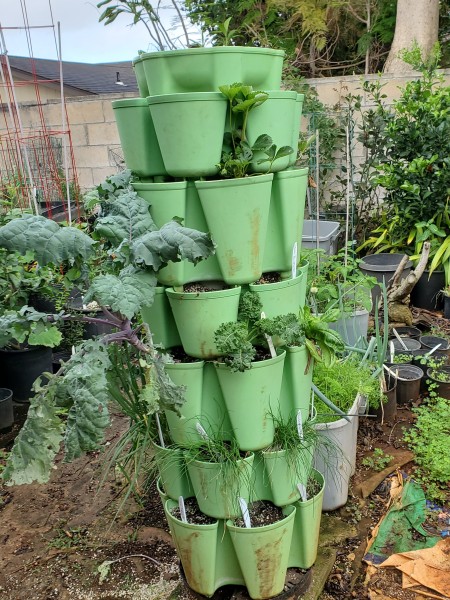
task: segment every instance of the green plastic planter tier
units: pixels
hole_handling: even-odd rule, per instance
[[[295,506],[287,506],[282,510],[286,517],[280,521],[270,525],[260,527],[248,528],[235,526],[231,520],[227,520],[227,526],[250,597],[255,600],[269,598],[279,594],[283,591],[288,564],[296,511]]]
[[[193,182],[180,181],[178,182],[150,183],[132,183],[134,190],[145,200],[150,204],[150,213],[156,225],[160,228],[176,216],[182,219],[184,226],[208,233],[208,228],[196,188]],[[218,264],[217,258],[214,254],[206,260],[201,261],[196,265],[186,260],[175,262],[171,262],[157,273],[158,280],[161,284],[169,286],[181,286],[188,282],[201,281],[221,280],[222,276]]]
[[[153,442],[154,455],[163,488],[168,497],[178,500],[179,496],[183,496],[185,498],[192,497],[194,493],[189,479],[183,454],[181,450],[167,447],[161,447]]]
[[[206,92],[202,93],[188,93],[151,96],[147,98],[148,104],[167,173],[174,177],[201,177],[212,176],[218,173],[218,167],[221,157],[223,139],[227,106],[227,100],[220,92]]]
[[[305,260],[301,260],[298,267],[298,272],[302,272],[304,275],[301,282],[299,290],[300,294],[300,308],[304,308],[306,302],[307,284],[308,272],[309,266],[309,262]]]
[[[144,99],[150,95],[145,74],[143,62],[141,56],[137,56],[139,57],[134,58],[132,63],[139,91],[140,97]]]
[[[284,366],[280,398],[280,414],[283,420],[286,421],[295,414],[296,416],[301,410],[302,419],[302,423],[305,423],[309,416],[310,412],[311,386],[313,374],[314,361],[310,356],[306,346],[294,346],[286,348],[286,357]]]
[[[216,244],[216,254],[224,281],[229,284],[251,283],[259,279],[262,273],[264,250],[268,223],[273,173],[264,175],[224,180],[199,181],[195,182],[211,236]]]
[[[175,412],[167,410],[165,413],[171,437],[174,443],[182,445],[189,445],[202,439],[196,428],[198,422],[209,436],[215,436],[219,435],[226,440],[231,439],[231,427],[225,407],[215,368],[212,363],[199,360],[191,363],[166,363],[165,369],[172,381],[177,385],[182,385],[186,386],[185,397],[185,402],[180,408],[180,417]]]
[[[203,359],[209,359],[219,356],[220,354],[215,344],[214,337],[215,332],[222,323],[235,322],[237,318],[241,287],[202,292],[178,292],[169,287],[166,291],[184,350],[188,355]]]
[[[300,494],[296,484],[301,483],[306,485],[312,470],[313,453],[314,449],[312,445],[300,445],[300,441],[296,454],[289,456],[285,450],[273,451],[263,451],[262,454],[264,462],[265,470],[272,494],[272,502],[278,506],[284,506],[300,499]]]
[[[112,102],[115,117],[125,161],[127,168],[140,177],[151,177],[157,175],[163,175],[167,173],[163,162],[159,145],[146,99],[140,98],[116,100]]]
[[[304,95],[302,94],[297,94],[296,103],[294,114],[294,121],[292,141],[291,146],[294,150],[294,152],[289,158],[289,166],[294,166],[297,160],[298,148],[299,135],[301,127],[302,107],[303,109]]]
[[[274,174],[271,196],[269,218],[264,252],[263,265],[264,272],[274,271],[291,273],[292,267],[292,259],[293,245],[297,243],[299,253],[301,247],[308,173],[308,169],[291,169],[278,172]]]
[[[278,149],[285,146],[293,147],[294,153],[298,145],[299,127],[297,131],[297,141],[294,147],[292,146],[295,116],[296,118],[297,93],[292,91],[269,91],[267,100],[254,111],[249,112],[247,124],[247,136],[249,144],[253,146],[259,136],[263,134],[269,135]],[[270,167],[270,172],[277,172],[286,169],[289,165],[292,154],[275,160],[271,166],[266,154],[262,151],[254,152],[254,159],[251,164],[250,170],[255,173],[267,173]],[[265,161],[259,164],[260,159]]]
[[[178,332],[164,287],[158,286],[155,290],[154,303],[150,306],[142,308],[141,313],[142,320],[149,325],[154,343],[162,345],[166,349],[181,345],[181,341]]]
[[[166,516],[184,572],[188,585],[195,591],[207,597],[212,596],[217,589],[225,585],[244,585],[244,579],[231,540],[229,533],[225,525],[225,521],[216,521],[215,523],[202,525],[185,523],[175,517],[171,511],[178,505],[173,500],[167,500],[164,506]]]
[[[318,494],[304,502],[299,501],[294,504],[296,511],[294,523],[294,531],[289,559],[289,567],[295,567],[305,569],[309,569],[314,563],[317,556],[322,508],[325,485],[325,481],[323,476],[320,472],[313,469],[310,475],[322,486]]]
[[[278,410],[283,369],[286,354],[283,350],[275,358],[254,362],[251,368],[243,372],[231,371],[229,367],[222,363],[215,363],[217,373],[225,404],[227,409],[234,435],[241,450],[250,451],[259,450],[267,447],[273,442],[274,432],[274,424],[270,414],[278,414]]]
[[[238,517],[241,513],[239,498],[249,501],[251,492],[252,470],[254,454],[239,461],[233,466],[223,463],[214,463],[195,460],[186,462],[192,485],[200,510],[205,514],[211,517],[223,519]]]
[[[262,305],[262,310],[264,311],[267,318],[272,318],[280,315],[284,315],[290,313],[298,314],[300,305],[300,286],[304,273],[300,273],[297,277],[280,281],[280,282],[260,284],[249,284],[250,291],[258,295]]]
[[[252,47],[228,46],[224,47],[216,46],[212,48],[197,48],[141,54],[150,95],[185,93],[190,92],[205,92],[216,90],[222,85],[238,81],[262,90],[278,90],[280,86],[284,54],[282,50]]]

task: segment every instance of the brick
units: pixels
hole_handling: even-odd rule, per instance
[[[88,142],[87,137],[86,126],[82,124],[78,125],[71,125],[70,127],[72,143],[73,147],[80,146],[86,146]]]
[[[82,190],[86,190],[92,188],[94,185],[92,170],[91,168],[77,168],[78,182]]]
[[[101,100],[87,100],[83,97],[72,102],[69,100],[67,103],[67,111],[70,124],[99,123],[104,122],[104,118],[102,102]]]
[[[88,142],[89,146],[116,145],[120,143],[117,127],[115,123],[108,123],[95,123],[87,125]]]
[[[84,147],[74,147],[75,165],[79,168],[87,167],[91,168],[106,167],[110,165],[107,148],[106,146],[86,146]]]

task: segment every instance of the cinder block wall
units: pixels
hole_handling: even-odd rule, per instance
[[[99,183],[106,177],[124,166],[121,148],[111,104],[113,99],[133,97],[131,93],[70,97],[66,100],[75,160],[77,166],[79,182],[82,189],[87,189]],[[361,76],[348,76],[314,79],[307,80],[308,83],[316,88],[321,101],[331,107],[339,107],[344,96],[350,93],[361,93]],[[48,128],[55,130],[62,130],[61,103],[56,100],[49,100],[43,108]],[[388,97],[388,103],[399,96],[399,88],[413,77],[408,76],[402,77],[382,74],[380,79],[386,84],[384,90]],[[24,127],[36,128],[40,125],[36,103],[27,102],[21,105],[21,111]],[[447,84],[450,85],[450,69],[443,71]],[[377,79],[379,75],[369,75],[369,79]]]

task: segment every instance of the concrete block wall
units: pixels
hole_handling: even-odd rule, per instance
[[[91,95],[66,98],[67,111],[70,127],[75,160],[80,185],[83,190],[99,184],[104,178],[124,167],[122,152],[111,103],[115,99],[133,97],[133,93],[117,93],[119,94]],[[350,93],[361,93],[361,76],[352,76],[311,79],[306,82],[316,88],[320,100],[329,107],[339,107],[344,96]],[[57,100],[49,100],[42,106],[48,128],[57,131],[62,129],[61,103]],[[382,82],[386,84],[384,90],[388,97],[388,103],[399,96],[401,86],[413,77],[407,76],[401,77],[381,74]],[[25,102],[20,105],[23,127],[32,129],[39,127],[40,120],[36,103]],[[450,69],[443,71],[446,82],[450,86]],[[368,79],[377,79],[379,75],[369,75]]]

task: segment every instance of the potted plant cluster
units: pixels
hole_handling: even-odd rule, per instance
[[[252,598],[269,598],[282,592],[287,567],[309,568],[316,558],[324,479],[312,466],[316,438],[310,423],[310,385],[314,364],[323,359],[329,364],[344,347],[339,335],[328,329],[326,322],[304,310],[297,250],[301,241],[306,170],[290,169],[294,129],[298,129],[301,105],[297,95],[279,92],[272,79],[267,93],[245,84],[228,85],[234,76],[220,81],[221,92],[214,87],[200,90],[170,89],[159,94],[149,87],[148,107],[167,174],[144,175],[154,181],[131,183],[127,175],[111,176],[87,198],[88,206],[98,206],[90,234],[29,215],[0,229],[0,246],[11,250],[33,249],[40,266],[68,260],[90,266],[84,301],[95,299],[116,331],[82,343],[58,374],[37,389],[26,424],[18,436],[3,476],[13,483],[46,480],[63,439],[68,460],[99,446],[108,423],[108,402],[112,399],[129,418],[130,428],[116,446],[113,460],[135,486],[149,459],[155,461],[161,477],[159,488],[167,517],[188,583],[196,591],[207,596],[226,583],[246,585]],[[198,126],[174,167],[160,120],[166,116],[179,134],[172,143],[181,143],[185,121]],[[262,123],[254,115],[271,105],[289,115],[289,139],[274,142],[276,118],[265,113]],[[219,155],[203,151],[211,123],[197,118],[212,103],[214,137],[220,132]],[[223,201],[215,201],[217,182],[233,182],[227,197],[228,240],[221,238]],[[279,498],[278,481],[271,482],[274,461],[285,460],[287,492]],[[250,47],[249,54],[273,56],[281,78],[280,54]],[[41,436],[35,456],[26,451],[28,442]],[[289,353],[303,371],[292,365],[290,375],[284,367]],[[158,78],[152,74],[153,57],[146,65],[147,83]],[[186,111],[187,118],[170,121],[173,109]],[[258,203],[246,198],[254,185],[258,190]],[[300,453],[282,442],[298,438]],[[299,409],[293,386],[303,384]],[[65,314],[47,317],[48,323],[69,318]],[[269,508],[269,522],[257,516]],[[253,396],[258,403],[252,410],[246,405]],[[44,248],[40,242],[44,236],[53,242]],[[203,165],[190,159],[202,154]],[[164,353],[153,341],[167,344]],[[158,340],[151,334],[159,324]],[[100,262],[90,260],[103,251]],[[265,557],[262,570],[257,557]],[[275,310],[278,301],[284,313]]]
[[[185,384],[185,401],[178,414],[166,409],[168,431],[164,433],[166,464],[172,465],[192,487],[180,503],[178,490],[165,489],[165,511],[189,586],[207,596],[226,583],[246,584],[252,598],[267,598],[282,592],[287,566],[310,567],[316,556],[324,480],[311,466],[317,437],[310,425],[310,389],[314,363],[325,359],[329,364],[344,347],[340,336],[328,328],[327,323],[304,309],[303,272],[297,252],[301,242],[307,170],[294,168],[302,98],[294,92],[279,91],[281,72],[280,53],[263,49],[198,49],[141,55],[149,92],[149,113],[164,164],[164,172],[147,174],[131,185],[145,201],[157,226],[162,227],[176,214],[188,226],[211,234],[216,253],[194,267],[185,261],[162,268],[157,275],[163,308],[157,314],[155,305],[143,315],[151,330],[164,329],[158,340],[167,345],[166,371],[176,384]],[[265,62],[265,79],[253,72],[246,79],[247,59],[254,65],[258,55]],[[304,450],[289,461],[297,453],[283,446],[282,423],[289,423],[290,437],[284,432],[284,442]],[[305,542],[304,519],[314,517],[313,537]],[[270,482],[280,471],[284,486],[281,492],[278,480]],[[258,568],[261,556],[267,557],[267,569]],[[188,79],[177,65],[188,64]],[[268,509],[271,514],[267,521],[258,519]],[[196,552],[189,542],[195,530]],[[276,575],[268,564],[278,565]],[[161,479],[169,469],[161,468]],[[277,461],[285,461],[281,470]]]
[[[393,271],[404,253],[410,256],[412,261],[418,261],[425,240],[431,243],[428,267],[415,287],[411,295],[412,305],[433,310],[442,307],[443,299],[439,292],[449,285],[450,236],[448,199],[449,175],[447,164],[450,125],[447,117],[449,106],[449,90],[437,70],[440,57],[439,49],[435,49],[427,60],[422,59],[420,48],[416,45],[413,49],[404,53],[403,58],[416,70],[421,72],[421,77],[407,83],[401,90],[400,98],[390,107],[385,104],[385,97],[379,83],[368,82],[364,84],[365,90],[371,97],[375,107],[366,114],[367,131],[362,124],[361,138],[369,153],[377,153],[372,161],[374,168],[371,177],[371,186],[378,186],[384,193],[384,201],[371,217],[378,222],[360,248],[375,253],[387,253],[385,264],[389,264],[389,253],[395,253]],[[369,128],[375,124],[378,129],[378,137],[369,133]]]

